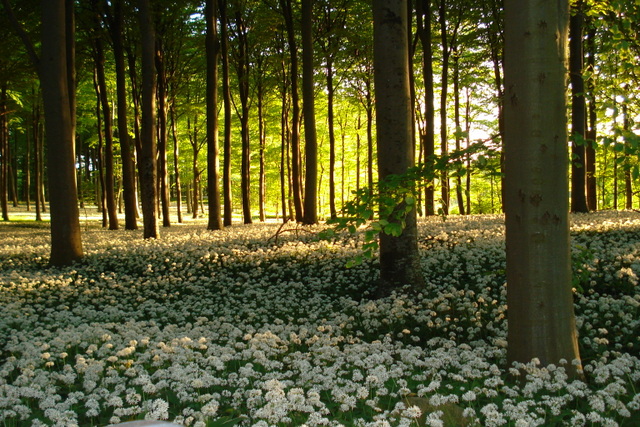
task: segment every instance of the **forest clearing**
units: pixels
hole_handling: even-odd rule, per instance
[[[380,270],[371,259],[349,269],[344,265],[360,251],[356,238],[346,235],[331,241],[317,239],[321,225],[304,227],[308,232],[284,232],[274,239],[279,223],[242,225],[209,232],[204,219],[164,229],[162,239],[142,239],[142,231],[102,229],[95,219],[82,220],[86,254],[82,261],[67,267],[48,267],[50,237],[47,225],[23,220],[0,224],[0,421],[2,426],[100,426],[137,419],[163,419],[190,426],[270,425],[429,426],[637,425],[640,414],[640,293],[637,285],[640,272],[640,213],[629,211],[571,215],[573,291],[585,381],[569,378],[562,364],[543,367],[535,363],[511,366],[506,363],[507,318],[503,215],[420,219],[418,240],[426,286],[418,291],[398,290],[384,299],[370,297]]]

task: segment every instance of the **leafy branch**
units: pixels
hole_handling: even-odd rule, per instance
[[[378,235],[382,233],[393,236],[400,236],[406,226],[406,216],[416,208],[419,193],[445,170],[452,176],[463,176],[468,172],[464,162],[473,157],[475,169],[490,169],[487,157],[495,157],[498,151],[496,147],[491,147],[488,142],[495,141],[495,136],[486,140],[478,141],[464,149],[456,150],[447,155],[431,156],[426,161],[411,168],[402,174],[392,174],[377,182],[372,188],[365,187],[353,192],[353,198],[344,205],[340,215],[327,221],[331,227],[320,233],[320,237],[324,239],[334,238],[338,233],[346,231],[353,235],[364,226],[362,252],[347,263],[347,267],[361,264],[365,258],[372,259],[379,248]]]

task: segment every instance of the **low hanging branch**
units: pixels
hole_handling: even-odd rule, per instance
[[[485,140],[480,140],[464,149],[454,151],[447,155],[431,156],[427,161],[409,169],[405,173],[390,175],[378,183],[372,188],[366,187],[353,192],[354,197],[344,205],[341,215],[326,222],[332,226],[320,233],[320,239],[332,239],[340,232],[347,231],[354,235],[362,226],[366,225],[363,236],[362,253],[348,262],[347,267],[361,264],[365,258],[373,258],[379,247],[377,236],[381,233],[393,236],[400,236],[405,228],[405,216],[416,207],[419,192],[445,170],[452,176],[464,176],[467,172],[465,161],[471,156],[476,156],[474,168],[492,171],[487,158],[497,156],[498,149],[489,145],[498,138],[494,136]]]

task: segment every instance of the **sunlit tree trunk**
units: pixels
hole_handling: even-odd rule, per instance
[[[224,148],[223,169],[223,193],[224,203],[223,226],[232,226],[233,205],[232,205],[231,172],[231,101],[229,75],[229,59],[227,17],[227,0],[218,0],[219,9],[220,35],[221,54],[223,97],[224,119],[224,139],[223,144]]]
[[[219,163],[218,130],[218,62],[220,55],[220,48],[217,29],[217,0],[207,0],[205,7],[205,17],[207,28],[206,33],[207,75],[207,95],[206,99],[207,111],[207,171],[208,207],[209,211],[208,230],[220,230],[223,226],[221,212],[219,181]]]
[[[177,135],[177,130],[175,105],[176,101],[174,96],[169,111],[171,122],[171,130],[173,146],[174,170],[173,168],[175,183],[177,219],[178,223],[183,223],[182,208],[182,192],[179,162],[179,141]]]
[[[379,179],[383,180],[391,174],[401,174],[414,164],[414,151],[411,122],[412,118],[410,100],[407,29],[407,0],[373,0],[374,31],[374,75],[376,99],[376,115]],[[424,284],[418,250],[416,213],[415,208],[405,217],[405,227],[400,237],[381,233],[380,238],[380,281],[378,295],[386,295],[399,286],[410,285],[418,287]]]
[[[142,42],[142,106],[140,139],[141,147],[139,166],[141,198],[142,204],[144,228],[144,238],[159,238],[159,231],[157,217],[157,202],[158,198],[156,182],[157,177],[156,160],[156,76],[155,63],[155,33],[150,5],[150,0],[138,0],[140,27]]]
[[[571,265],[569,237],[567,165],[568,161],[566,115],[566,65],[567,60],[568,0],[505,0],[505,47],[505,174],[506,241],[507,255],[508,361],[526,363],[537,357],[543,365],[567,361],[570,375],[577,375],[579,366],[570,364],[574,360],[580,360],[571,286]]]
[[[305,172],[303,224],[317,224],[317,169],[318,165],[315,114],[314,68],[313,59],[314,55],[313,42],[313,0],[302,0],[302,27],[303,83],[303,108],[305,135]]]

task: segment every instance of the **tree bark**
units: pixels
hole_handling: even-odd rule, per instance
[[[231,101],[229,75],[228,29],[227,26],[227,0],[218,0],[220,16],[221,57],[223,80],[223,97],[224,119],[224,139],[223,144],[224,148],[223,169],[223,187],[224,209],[223,226],[232,226],[233,207],[232,202],[231,175]]]
[[[138,0],[140,26],[142,42],[142,90],[141,123],[140,139],[141,147],[139,166],[140,184],[144,229],[144,238],[159,238],[157,202],[158,198],[156,182],[157,177],[156,160],[156,81],[155,58],[155,33],[150,4],[150,0]]]
[[[298,82],[298,51],[295,33],[292,6],[291,0],[279,0],[284,18],[290,58],[291,102],[292,103],[291,122],[291,161],[293,201],[295,213],[295,218],[297,222],[303,222],[304,214],[303,210],[302,189],[302,171],[300,145],[300,108]]]
[[[303,109],[305,136],[305,173],[303,223],[309,225],[317,223],[317,185],[318,166],[315,115],[314,59],[313,38],[313,0],[302,0],[302,33],[303,77]]]
[[[212,230],[218,230],[223,227],[222,222],[220,199],[219,178],[218,120],[218,60],[220,56],[220,47],[217,29],[217,0],[207,0],[205,7],[205,16],[207,27],[205,39],[207,59],[207,95],[206,99],[207,129],[207,165],[208,177],[207,181],[209,217],[207,229]]]
[[[544,366],[565,359],[571,375],[578,375],[579,364],[571,365],[572,360],[580,360],[571,287],[571,265],[569,237],[567,164],[568,160],[566,118],[566,47],[568,24],[568,0],[505,0],[505,57],[505,151],[506,183],[505,194],[507,266],[508,340],[508,361],[527,363],[537,357]]]
[[[94,40],[94,56],[96,71],[96,88],[101,108],[105,142],[103,155],[105,182],[105,197],[107,209],[109,230],[117,230],[119,227],[115,197],[114,181],[113,136],[111,109],[107,95],[107,90],[104,64],[105,66],[105,58],[103,45],[100,37]]]
[[[570,61],[569,65],[572,97],[571,118],[572,122],[571,149],[572,154],[571,165],[571,212],[588,212],[586,196],[585,128],[586,124],[586,106],[584,94],[585,88],[582,76],[583,70],[583,25],[584,17],[582,9],[582,0],[579,0],[570,19],[569,35],[570,39]]]
[[[2,214],[2,219],[9,222],[8,203],[9,175],[9,144],[8,135],[9,137],[7,114],[7,86],[6,82],[3,82],[0,89],[0,203]]]
[[[162,212],[163,227],[170,227],[171,223],[170,218],[170,199],[168,177],[168,164],[167,153],[168,129],[167,125],[168,105],[167,101],[168,81],[166,69],[164,45],[162,37],[156,37],[155,52],[155,59],[157,74],[157,99],[158,103],[157,112],[157,163],[157,177],[159,184],[161,212]]]
[[[113,23],[111,27],[111,37],[113,41],[113,48],[116,76],[118,138],[120,143],[122,170],[123,196],[125,217],[125,230],[138,230],[137,217],[137,206],[134,157],[131,146],[131,141],[128,131],[128,106],[126,76],[125,54],[123,41],[124,23],[123,0],[117,0],[113,2],[114,11],[113,16]]]
[[[412,134],[408,57],[407,14],[406,0],[373,0],[374,31],[374,76],[377,108],[376,113],[379,177],[381,181],[391,174],[401,174],[414,164],[414,150]],[[417,242],[417,230],[416,213],[415,208],[405,217],[405,228],[400,236],[392,236],[384,233],[380,234],[380,282],[378,288],[378,295],[386,295],[399,286],[408,285],[418,287],[424,285]]]
[[[595,150],[597,134],[597,120],[596,95],[594,78],[592,77],[587,82],[587,98],[589,99],[588,108],[588,122],[587,143],[585,151],[585,156],[587,180],[587,204],[589,210],[594,211],[598,209],[597,198],[596,161],[596,150]],[[588,33],[587,44],[586,44],[588,52],[587,64],[589,71],[594,72],[596,64],[595,61],[596,50],[595,43],[596,33],[595,29],[591,29]]]
[[[66,265],[83,258],[83,252],[81,238],[75,169],[75,128],[74,123],[75,109],[74,96],[75,90],[73,69],[69,69],[69,64],[73,64],[73,50],[71,46],[74,40],[73,21],[73,3],[68,0],[43,0],[41,4],[42,18],[42,55],[38,69],[43,92],[46,138],[48,148],[47,167],[48,172],[51,216],[51,256],[50,261],[52,265]]]

